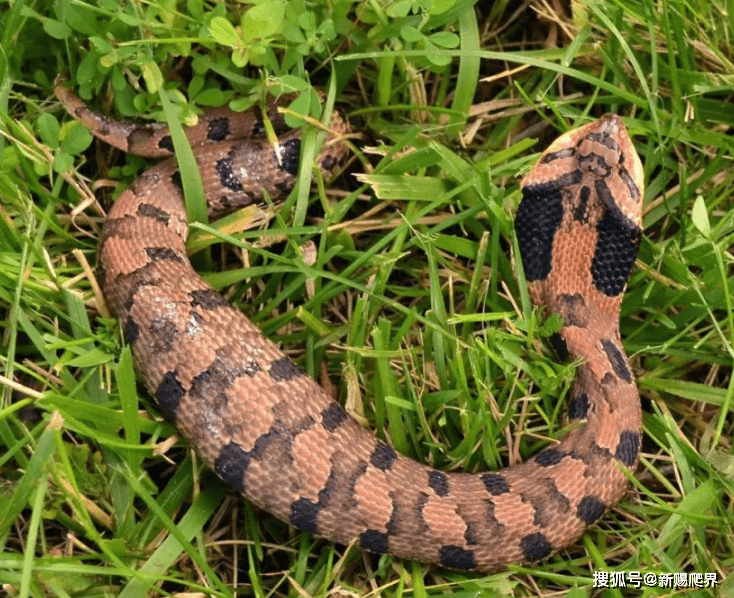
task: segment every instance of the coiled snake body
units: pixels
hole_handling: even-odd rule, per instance
[[[497,472],[480,474],[444,473],[403,457],[359,425],[254,326],[197,275],[186,256],[187,220],[175,161],[166,160],[143,175],[124,192],[109,212],[100,244],[99,277],[107,303],[120,320],[126,341],[132,346],[137,372],[164,412],[197,449],[209,467],[256,504],[298,528],[347,545],[354,540],[365,550],[436,563],[453,569],[493,571],[515,561],[537,561],[572,542],[627,490],[626,468],[635,468],[640,444],[641,414],[638,393],[618,335],[619,303],[639,244],[643,187],[641,163],[619,117],[609,115],[564,135],[549,147],[523,181],[516,228],[524,271],[533,301],[564,319],[560,336],[569,354],[581,362],[572,394],[570,417],[586,420],[561,441],[526,462]],[[299,139],[290,133],[280,137],[280,160],[265,141],[235,141],[236,137],[261,129],[261,123],[221,109],[202,118],[200,124],[188,131],[213,213],[221,214],[257,199],[265,188],[272,198],[292,187],[299,156]],[[155,156],[172,154],[167,130],[114,121],[86,107],[73,93],[60,85],[56,92],[69,112],[102,139],[126,151]],[[328,172],[343,149],[336,133],[318,160]]]

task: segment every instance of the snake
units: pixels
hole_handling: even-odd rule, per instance
[[[358,422],[243,315],[198,275],[188,259],[185,245],[188,228],[181,181],[168,128],[158,124],[141,125],[111,118],[87,105],[68,87],[59,83],[54,90],[65,109],[100,139],[126,152],[165,159],[140,176],[119,197],[108,212],[99,243],[97,277],[106,302],[119,323],[124,341],[132,347],[135,369],[159,407],[219,477],[259,507],[300,530],[343,544],[456,570],[498,571],[513,563],[535,563],[568,546],[624,496],[639,458],[642,421],[638,390],[619,334],[619,308],[640,241],[644,169],[621,118],[611,113],[559,136],[544,152],[520,182],[521,196],[514,227],[529,297],[548,314],[558,314],[562,322],[555,346],[578,364],[568,407],[571,432],[528,460],[497,471],[478,473],[444,472],[405,457]],[[300,158],[300,132],[284,130],[283,116],[272,102],[254,113],[235,113],[225,107],[208,111],[187,132],[213,217],[268,197],[280,198],[294,186]],[[315,164],[331,174],[348,149],[343,139],[348,124],[336,115]],[[263,139],[265,119],[271,121],[278,142]]]

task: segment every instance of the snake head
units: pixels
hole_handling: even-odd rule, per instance
[[[525,274],[535,302],[555,309],[553,298],[556,294],[571,295],[598,292],[610,299],[619,300],[636,255],[640,240],[643,185],[643,167],[622,121],[617,115],[607,114],[596,121],[566,133],[549,146],[521,184],[523,199],[519,207],[515,223]]]
[[[570,131],[556,139],[542,154],[537,164],[524,179],[521,184],[523,188],[540,184],[547,186],[559,181],[565,185],[570,182],[582,183],[582,179],[596,190],[601,202],[617,216],[624,216],[632,227],[641,228],[641,202],[644,191],[644,181],[642,164],[621,118],[614,114],[605,114],[596,121]]]
[[[621,118],[613,114],[606,114],[597,121],[579,129],[576,144],[579,166],[584,170],[599,168],[599,175],[604,178],[609,193],[600,192],[600,198],[610,210],[614,206],[639,229],[641,225],[641,203],[644,185],[642,164]]]

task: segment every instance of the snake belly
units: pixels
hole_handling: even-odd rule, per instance
[[[581,420],[563,440],[521,464],[486,474],[445,473],[406,458],[364,429],[253,325],[197,275],[186,256],[187,221],[176,162],[169,158],[148,171],[125,190],[109,212],[100,241],[98,276],[106,301],[121,324],[125,340],[132,348],[137,372],[162,409],[216,473],[254,503],[297,528],[346,545],[354,541],[363,549],[462,570],[496,571],[513,562],[535,562],[572,543],[627,491],[626,469],[635,469],[640,446],[641,412],[638,393],[619,335],[619,306],[641,235],[642,166],[621,120],[613,114],[561,136],[544,153],[524,180],[515,226],[529,292],[535,303],[562,317],[561,344],[580,363],[572,392],[570,418]],[[292,187],[301,149],[295,133],[280,135],[279,156],[266,141],[236,139],[262,130],[261,120],[221,110],[206,114],[188,133],[213,213],[223,214],[267,194],[276,198]],[[90,109],[66,87],[58,86],[57,95],[69,112],[100,138],[126,151],[155,156],[172,155],[166,128],[118,122]],[[347,147],[339,140],[345,125],[339,118],[317,161],[324,170],[331,171]],[[267,114],[276,121],[281,117],[272,109]]]

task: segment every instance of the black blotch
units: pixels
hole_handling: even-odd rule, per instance
[[[571,186],[580,183],[583,178],[583,173],[578,169],[552,180],[530,185],[526,185],[523,189],[523,195],[527,194],[544,197],[554,192],[559,191],[565,187]]]
[[[174,322],[165,318],[154,318],[149,325],[149,330],[152,342],[152,348],[155,353],[165,353],[171,350],[175,345],[178,334],[177,326]]]
[[[558,190],[545,191],[542,185],[525,186],[522,191],[523,197],[518,209],[515,221],[515,228],[518,240],[526,280],[530,282],[545,279],[551,271],[553,240],[563,218],[562,193]]]
[[[548,448],[537,454],[534,459],[540,466],[546,467],[558,464],[566,455],[566,453],[560,450],[553,448]]]
[[[212,119],[208,124],[207,129],[207,138],[212,141],[222,141],[230,134],[229,119],[225,117],[223,117]]]
[[[343,472],[337,467],[332,467],[330,470],[329,475],[326,482],[321,490],[319,490],[318,497],[318,505],[327,506],[334,492],[339,492],[343,484]]]
[[[233,172],[233,159],[230,154],[229,156],[222,158],[216,162],[216,169],[221,185],[226,188],[236,192],[242,191],[243,187],[239,179]]]
[[[606,372],[600,381],[600,383],[604,386],[616,385],[618,378],[610,371]]]
[[[538,561],[548,556],[552,550],[552,546],[543,534],[538,532],[524,536],[519,543],[526,559],[530,561]]]
[[[356,495],[356,485],[357,483],[368,469],[368,463],[360,459],[357,464],[349,475],[349,476],[346,482],[346,486],[347,492],[346,491],[347,498],[346,503],[353,508],[357,508],[358,502]]]
[[[322,170],[327,173],[334,169],[338,162],[335,157],[329,154],[326,154],[321,161],[320,165]]]
[[[135,295],[140,288],[134,287],[130,292],[130,293],[123,303],[123,307],[125,312],[129,313],[134,305]]]
[[[391,447],[383,442],[378,442],[376,447],[370,457],[370,463],[377,468],[384,471],[390,468],[397,457],[395,450]]]
[[[600,132],[596,133],[591,133],[586,137],[593,141],[601,144],[615,152],[619,152],[619,146],[609,133],[605,132]]]
[[[275,186],[284,197],[289,194],[293,187],[292,182],[281,181],[275,184]]]
[[[501,495],[510,491],[509,485],[506,479],[503,475],[496,473],[485,473],[480,476],[483,483],[488,492],[494,496]]]
[[[596,442],[592,441],[587,450],[574,450],[568,454],[574,459],[581,461],[587,466],[587,470],[583,474],[585,479],[593,475],[595,471],[598,471],[598,467],[613,458],[612,454],[609,450],[598,445]]]
[[[181,262],[185,260],[173,249],[166,247],[146,247],[145,252],[152,261],[167,260]]]
[[[553,525],[557,517],[569,512],[570,508],[570,500],[557,487],[553,479],[549,477],[538,479],[539,490],[543,492],[534,493],[530,496],[520,494],[522,502],[529,502],[532,506],[534,510],[534,517],[533,522],[535,526],[543,528]]]
[[[475,568],[475,557],[473,552],[456,545],[445,545],[440,547],[439,552],[441,565],[448,568],[462,570],[467,570]]]
[[[138,269],[126,274],[118,274],[115,278],[115,283],[119,288],[124,297],[124,301],[123,305],[126,313],[129,313],[134,303],[136,294],[144,287],[160,284],[160,276],[157,265],[152,261]]]
[[[377,554],[385,554],[388,550],[388,534],[372,529],[368,529],[360,534],[360,546],[364,549]]]
[[[281,445],[288,444],[292,439],[289,434],[281,429],[278,429],[274,426],[267,432],[258,437],[251,450],[248,454],[251,459],[261,459],[270,446],[279,442]]]
[[[616,375],[621,379],[627,382],[632,382],[632,377],[627,365],[624,356],[617,346],[610,339],[602,339],[601,342],[603,348]]]
[[[319,504],[314,502],[307,498],[300,498],[291,505],[291,510],[289,519],[291,524],[298,529],[305,531],[312,534],[318,534],[318,527],[316,519],[321,508]]]
[[[577,509],[577,517],[589,525],[595,522],[604,512],[606,508],[606,504],[602,501],[594,496],[588,495],[583,498],[579,503]]]
[[[244,492],[244,478],[252,456],[248,452],[243,450],[236,442],[230,440],[230,443],[224,446],[215,460],[213,470],[221,479],[233,487]]]
[[[184,388],[178,379],[176,371],[169,371],[164,375],[162,380],[156,390],[155,396],[160,407],[166,417],[171,420],[175,420],[179,403],[181,398],[184,394]]]
[[[262,119],[258,118],[253,126],[252,131],[252,137],[265,137],[265,128]]]
[[[547,507],[548,506],[545,500],[528,500],[525,496],[521,495],[522,502],[530,502],[534,511],[533,526],[543,528],[547,526],[553,515]]]
[[[166,150],[172,153],[174,152],[174,147],[172,141],[171,135],[166,135],[159,140],[158,144],[158,148]]]
[[[572,157],[576,151],[575,148],[564,148],[564,149],[546,154],[541,158],[540,163],[544,164],[559,159],[570,157]]]
[[[135,216],[130,214],[126,214],[119,218],[108,217],[103,226],[102,234],[100,238],[100,246],[105,245],[108,240],[112,238],[118,238],[128,240],[132,238],[136,238],[139,233],[135,232],[139,226],[139,219]]]
[[[623,166],[619,166],[619,175],[627,187],[630,193],[630,197],[634,200],[639,202],[640,196],[640,192],[637,186],[629,172]]]
[[[579,155],[577,159],[582,170],[592,173],[598,177],[608,177],[611,171],[611,167],[601,155],[592,152],[586,155]],[[600,181],[597,178],[597,183]]]
[[[392,496],[391,514],[390,518],[387,523],[386,526],[389,535],[394,535],[399,533],[398,528],[399,523],[401,519],[400,514],[400,508],[397,499]],[[425,496],[424,492],[420,494]]]
[[[423,512],[424,508],[430,502],[430,497],[428,493],[420,491],[413,507],[414,516],[415,520],[418,524],[418,533],[423,534],[427,534],[431,533],[431,529],[425,519]],[[388,528],[388,531],[393,532],[392,528]]]
[[[478,543],[477,533],[476,533],[474,524],[470,522],[466,522],[466,527],[464,535],[465,540],[468,545],[477,545]]]
[[[151,204],[142,203],[138,206],[137,213],[140,216],[151,218],[167,225],[170,219],[170,214],[159,208]]]
[[[233,383],[238,374],[225,364],[221,359],[217,358],[204,370],[192,379],[190,394],[198,398],[205,398],[208,404],[208,409],[212,411],[219,412],[225,408],[228,403],[228,398],[224,392]]]
[[[131,344],[138,338],[139,334],[139,327],[137,323],[132,316],[128,316],[127,320],[126,320],[123,333],[126,344]]]
[[[106,285],[106,270],[100,261],[97,265],[95,272],[95,276],[101,289],[104,289]],[[102,244],[100,244],[101,249]]]
[[[581,419],[586,417],[588,409],[588,397],[586,393],[582,393],[572,398],[569,404],[568,415],[570,419]]]
[[[564,326],[575,327],[586,327],[588,323],[588,316],[585,311],[586,303],[583,296],[579,293],[560,293],[556,298],[557,310],[564,322]]]
[[[333,432],[339,428],[348,418],[347,414],[341,406],[335,402],[333,402],[321,412],[322,420],[322,425],[328,432]]]
[[[581,222],[586,222],[587,216],[586,211],[588,202],[590,195],[590,189],[588,186],[584,185],[581,189],[580,195],[581,199],[580,203],[576,208],[574,212],[574,219]]]
[[[615,457],[624,464],[629,467],[635,463],[639,451],[640,443],[639,432],[631,430],[626,430],[621,433],[619,442],[615,452]]]
[[[606,207],[613,210],[619,210],[615,203],[611,192],[604,178],[597,178],[594,182],[596,192],[599,198]]]
[[[303,371],[294,364],[291,360],[286,357],[282,357],[272,362],[268,373],[275,382],[288,381],[299,376],[304,375]]]
[[[281,145],[280,160],[278,161],[276,155],[276,162],[279,163],[281,170],[293,176],[297,175],[300,155],[300,139],[290,139]]]
[[[584,177],[584,173],[577,169],[560,176],[556,179],[533,185],[526,185],[525,187],[531,195],[539,195],[543,197],[555,191],[559,191],[565,187],[569,187],[572,185],[578,185]]]
[[[223,348],[216,351],[217,356],[206,369],[202,371],[192,379],[190,394],[207,403],[207,409],[214,413],[226,406],[229,400],[225,393],[226,389],[234,383],[236,379],[245,376],[251,377],[261,371],[259,364],[252,358],[244,360],[231,360],[228,349]],[[192,316],[196,316],[196,312],[192,312]]]
[[[559,333],[553,333],[549,338],[551,345],[561,361],[567,361],[570,355],[568,349],[566,342]]]
[[[181,196],[183,196],[183,188],[180,171],[176,170],[171,176],[170,179],[172,183],[176,188]]]
[[[591,269],[594,286],[601,292],[608,296],[616,296],[623,290],[636,257],[640,241],[640,230],[629,221],[618,209],[608,209],[604,216],[599,221],[596,226],[598,234]]]
[[[435,470],[430,470],[429,472],[428,479],[429,485],[438,496],[443,497],[447,496],[449,492],[448,481],[448,476],[443,472]]]
[[[503,533],[505,526],[503,523],[500,523],[496,516],[496,509],[494,503],[490,500],[485,501],[486,507],[485,517],[488,524],[493,528],[497,530],[499,534]]]
[[[284,403],[280,403],[273,406],[272,410],[276,417],[284,413],[283,420],[288,422],[286,425],[289,432],[294,436],[296,436],[312,428],[316,422],[315,418],[310,414],[306,414],[295,420],[291,420],[292,417],[291,412]]]
[[[206,289],[202,290],[196,290],[189,293],[192,307],[196,307],[199,306],[208,311],[221,307],[231,307],[229,303],[218,293],[211,289]]]

